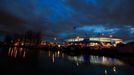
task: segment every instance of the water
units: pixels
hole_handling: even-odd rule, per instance
[[[0,75],[38,75],[133,75],[134,70],[134,66],[131,64],[126,63],[131,60],[124,59],[126,60],[121,59],[124,57],[116,58],[114,58],[103,56],[94,55],[82,54],[64,53],[60,51],[49,51],[33,49],[19,48],[13,47],[15,48],[9,48],[5,49],[5,48],[0,50],[0,68],[1,70]],[[131,59],[133,58],[132,56]]]

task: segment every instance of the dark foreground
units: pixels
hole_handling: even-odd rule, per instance
[[[68,53],[59,51],[58,50],[54,51],[48,51],[35,49],[19,48],[13,47],[15,48],[1,48],[0,51],[0,75],[133,75],[134,69],[134,57],[132,56],[122,56],[116,55],[119,57],[108,56],[98,55],[94,55],[85,53],[81,54],[69,52]]]

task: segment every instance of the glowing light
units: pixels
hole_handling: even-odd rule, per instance
[[[9,48],[8,52],[8,56],[10,56],[11,50],[11,48]]]
[[[76,62],[76,65],[79,66],[79,64],[80,63]]]
[[[58,51],[58,56],[60,53],[60,51]]]
[[[109,75],[108,74],[107,70],[104,71],[105,75]]]
[[[61,46],[62,45],[58,45],[59,49]]]
[[[55,56],[56,55],[52,54],[52,63],[56,62],[55,61]]]
[[[23,54],[23,58],[27,57],[26,56],[26,52],[24,50]]]
[[[113,37],[113,35],[108,36],[111,37]]]
[[[117,72],[116,69],[115,65],[113,68],[114,73],[115,72]]]
[[[52,56],[51,55],[50,51],[48,51],[48,57]]]
[[[112,47],[114,45],[115,46],[117,46],[113,44],[124,43],[123,42],[123,40],[118,38],[106,37],[91,37],[89,38],[89,42],[92,41],[97,41],[101,43],[102,43],[102,45],[108,48]],[[65,41],[73,43],[79,41],[83,41],[85,39],[83,38],[78,38],[80,39],[76,38],[71,38],[73,39],[68,39]],[[94,42],[90,44],[91,46],[98,45],[100,45]],[[114,42],[115,43],[113,43],[113,42]]]
[[[19,42],[17,42],[13,44],[15,45],[13,46],[18,46],[19,44]]]
[[[57,52],[58,56],[59,58],[60,56],[60,51]]]
[[[57,40],[57,38],[54,38],[54,40]]]
[[[62,53],[62,58],[64,58],[64,53]]]

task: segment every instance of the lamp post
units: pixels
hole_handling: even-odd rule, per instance
[[[57,38],[55,36],[54,41],[56,43]]]
[[[77,38],[79,42],[80,37],[78,35]]]
[[[110,34],[109,37],[112,38],[114,36]]]
[[[112,44],[112,37],[113,37],[110,33],[109,38],[110,36],[110,41]]]

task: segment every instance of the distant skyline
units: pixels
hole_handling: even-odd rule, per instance
[[[95,36],[101,33],[103,33],[107,35],[111,34],[115,37],[123,38],[125,40],[133,40],[134,36],[134,0],[0,0],[0,36],[3,32],[18,33],[24,32],[30,30],[35,31],[39,31],[43,32],[44,36],[44,38],[53,38],[55,37],[63,39],[70,37],[76,36],[75,34],[79,35],[80,36],[85,36],[86,33],[89,36]]]

